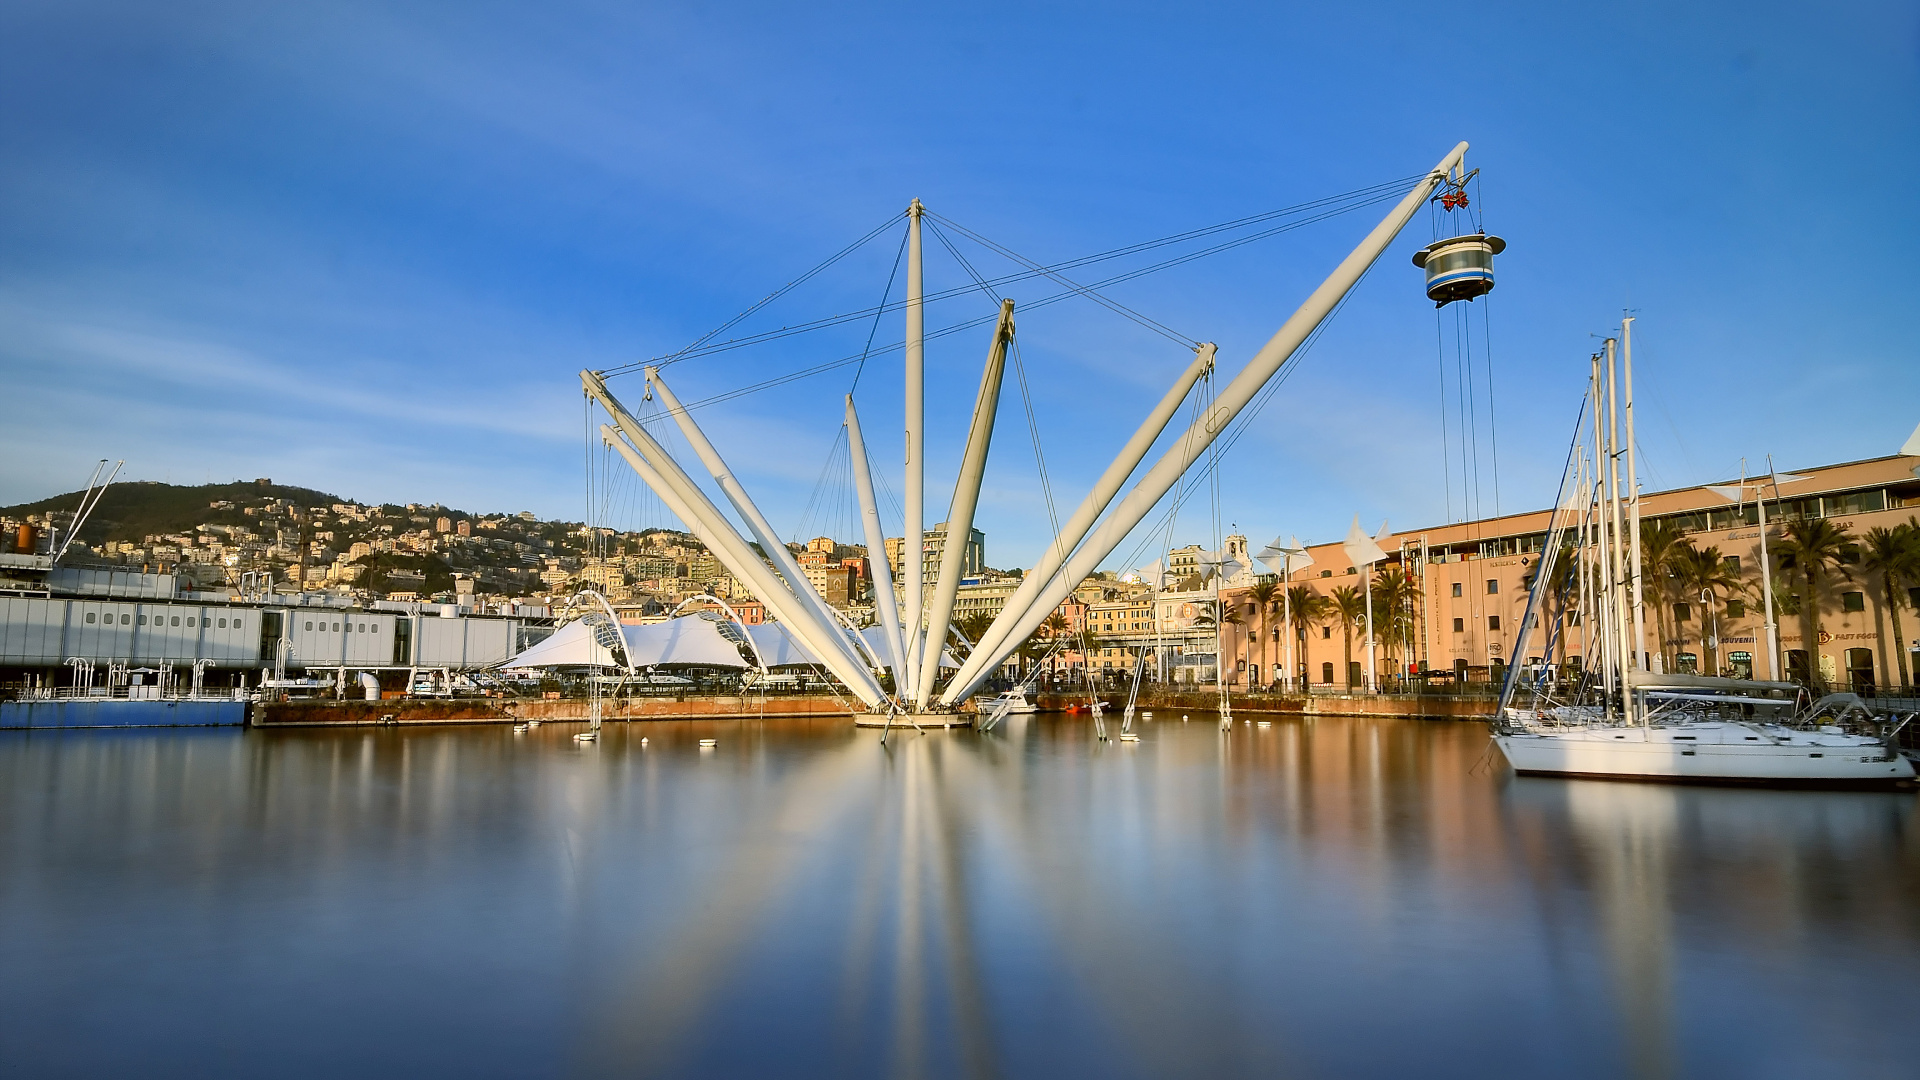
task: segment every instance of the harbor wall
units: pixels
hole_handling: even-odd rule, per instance
[[[242,726],[247,720],[248,703],[238,701],[148,700],[105,699],[100,700],[70,699],[64,700],[0,702],[0,729],[36,729],[163,727]]]
[[[468,723],[511,723],[528,720],[547,722],[584,722],[590,719],[591,704],[585,699],[542,700],[484,699],[310,702],[269,703],[255,706],[255,727],[394,725]],[[848,704],[830,697],[762,697],[718,696],[686,699],[652,698],[603,702],[602,720],[611,721],[758,719],[808,717],[852,717]]]
[[[1273,694],[1232,695],[1229,702],[1234,714],[1305,717],[1346,716],[1462,720],[1484,720],[1491,717],[1497,704],[1493,697],[1469,695],[1407,695],[1381,694],[1288,696]],[[1216,714],[1219,701],[1217,693],[1207,692],[1141,693],[1136,708],[1161,713]],[[1042,710],[1063,710],[1073,707],[1086,708],[1088,695],[1043,693],[1033,699]],[[1125,693],[1100,694],[1111,710],[1124,707]]]

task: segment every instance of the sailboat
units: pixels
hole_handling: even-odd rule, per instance
[[[1563,475],[1562,488],[1511,655],[1526,658],[1551,592],[1564,598],[1545,643],[1543,663],[1509,666],[1494,719],[1494,742],[1518,773],[1662,781],[1815,785],[1886,785],[1914,779],[1915,769],[1894,744],[1899,727],[1883,723],[1845,693],[1810,702],[1797,683],[1662,673],[1646,649],[1640,553],[1640,517],[1632,422],[1631,321],[1627,318],[1619,341],[1609,337],[1592,360],[1589,390]],[[1556,679],[1555,655],[1569,620],[1582,630],[1584,657],[1576,678]],[[1765,595],[1767,625],[1774,626],[1771,590]],[[1615,380],[1624,352],[1624,387]],[[1624,433],[1620,392],[1624,388]]]

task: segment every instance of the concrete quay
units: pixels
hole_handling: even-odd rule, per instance
[[[1497,702],[1492,696],[1415,694],[1289,695],[1255,693],[1230,695],[1230,706],[1234,714],[1298,717],[1339,716],[1452,720],[1489,720]],[[1166,714],[1217,715],[1218,693],[1204,691],[1141,693],[1136,709],[1154,711],[1158,720]],[[1086,707],[1089,694],[1081,693],[1041,693],[1033,699],[1040,709],[1051,711]],[[1110,717],[1125,706],[1125,690],[1101,692],[1097,697],[1108,705]]]
[[[590,702],[585,699],[540,700],[479,698],[443,700],[429,699],[263,703],[254,705],[250,722],[257,728],[506,723],[536,720],[544,722],[584,722],[590,719]],[[849,717],[854,714],[848,704],[829,697],[764,697],[720,696],[676,700],[671,698],[607,699],[602,704],[602,720],[623,722],[658,720],[753,720],[778,718]]]

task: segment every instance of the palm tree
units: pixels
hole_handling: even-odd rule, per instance
[[[1216,632],[1216,684],[1224,686],[1231,681],[1224,667],[1226,657],[1221,633]],[[1219,621],[1220,627],[1244,625],[1244,621],[1237,609],[1237,605],[1223,603]]]
[[[1399,677],[1403,677],[1406,670],[1406,647],[1412,640],[1414,628],[1412,609],[1421,595],[1417,582],[1406,568],[1396,565],[1380,567],[1375,571],[1373,585],[1376,630],[1390,650],[1394,650]]]
[[[1706,662],[1702,669],[1703,674],[1718,674],[1717,644],[1707,636],[1706,621],[1717,605],[1721,593],[1739,590],[1742,586],[1738,574],[1727,567],[1725,559],[1717,547],[1697,549],[1689,542],[1681,550],[1676,569],[1675,582],[1682,594],[1688,597],[1702,597],[1702,638]]]
[[[1671,522],[1657,519],[1643,524],[1641,535],[1642,589],[1644,598],[1652,600],[1656,619],[1656,632],[1659,638],[1657,651],[1662,658],[1662,669],[1671,670],[1674,665],[1667,647],[1669,637],[1668,618],[1674,598],[1676,570],[1693,546],[1681,529]]]
[[[1261,667],[1263,671],[1267,670],[1267,626],[1275,598],[1280,595],[1282,587],[1278,581],[1262,578],[1251,587],[1248,595],[1260,617]]]
[[[1333,590],[1330,599],[1332,610],[1331,614],[1339,619],[1343,630],[1344,658],[1343,681],[1351,692],[1353,667],[1352,650],[1353,630],[1364,623],[1366,612],[1366,601],[1361,589],[1351,585],[1343,585]]]
[[[1900,686],[1911,686],[1907,657],[1906,642],[1899,615],[1900,603],[1898,590],[1901,582],[1920,582],[1920,519],[1910,518],[1910,522],[1893,528],[1877,527],[1868,530],[1862,553],[1862,569],[1870,575],[1877,575],[1883,588],[1884,609],[1891,613]],[[1876,615],[1876,628],[1882,671],[1891,673],[1887,663],[1887,643],[1882,619]]]
[[[1305,671],[1310,671],[1308,646],[1309,636],[1307,632],[1310,627],[1325,622],[1330,615],[1331,603],[1308,585],[1297,585],[1290,588],[1287,593],[1292,627],[1300,648],[1297,660],[1300,669],[1290,673],[1289,677],[1296,677]]]
[[[1820,589],[1822,579],[1831,572],[1850,579],[1845,566],[1854,539],[1850,526],[1836,525],[1825,517],[1792,521],[1783,528],[1783,540],[1775,549],[1783,568],[1797,572],[1805,588],[1800,604],[1803,649],[1808,657],[1807,679],[1811,685],[1824,689],[1824,679],[1818,665],[1820,624]]]

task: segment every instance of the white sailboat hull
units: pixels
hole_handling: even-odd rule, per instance
[[[1768,725],[1708,723],[1661,728],[1602,726],[1495,735],[1495,742],[1518,773],[1694,782],[1806,784],[1851,784],[1888,783],[1915,778],[1914,766],[1899,754],[1889,754],[1883,742],[1859,736],[1778,728]]]

